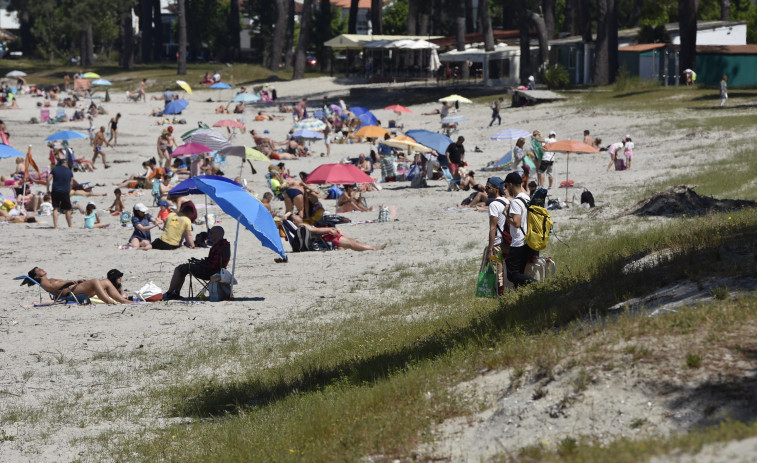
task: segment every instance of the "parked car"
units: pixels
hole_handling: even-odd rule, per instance
[[[308,53],[306,56],[306,62],[308,66],[314,67],[318,65],[318,61],[314,54]]]

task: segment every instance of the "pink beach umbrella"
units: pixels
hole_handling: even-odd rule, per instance
[[[213,127],[232,127],[236,128],[245,129],[245,125],[238,121],[234,120],[222,120],[213,124]]]
[[[176,157],[192,155],[208,153],[215,151],[204,144],[198,143],[187,143],[176,148],[171,155],[172,157]]]

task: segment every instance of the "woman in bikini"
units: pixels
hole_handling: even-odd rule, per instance
[[[362,204],[362,192],[358,193],[355,190],[354,185],[344,185],[343,192],[341,196],[337,200],[337,213],[342,213],[356,211],[364,212],[373,210],[373,208],[368,208]]]
[[[300,178],[294,177],[289,177],[284,180],[281,188],[284,192],[285,212],[292,212],[294,207],[296,207],[299,214],[304,216],[305,212],[305,193],[312,194],[319,196],[317,190],[309,186],[304,182],[304,178],[307,174],[301,172]]]
[[[159,157],[165,161],[166,168],[170,168],[170,164],[171,160],[169,149],[170,143],[170,133],[166,128],[158,138],[157,143],[157,149]]]
[[[49,292],[63,297],[71,295],[85,295],[89,297],[97,296],[104,302],[108,304],[125,303],[130,303],[134,302],[124,298],[114,286],[112,282],[106,279],[102,280],[95,279],[85,280],[64,280],[48,278],[47,273],[42,269],[38,267],[34,267],[28,274],[30,278],[40,284],[43,289]]]

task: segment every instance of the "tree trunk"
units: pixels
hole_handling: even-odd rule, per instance
[[[371,18],[373,33],[375,35],[382,35],[383,27],[383,12],[382,10],[383,4],[382,0],[371,0]]]
[[[731,19],[731,0],[720,0],[721,12],[721,20],[724,21],[730,21]]]
[[[695,0],[678,0],[678,15],[680,34],[679,75],[683,75],[683,70],[688,69],[695,69],[696,55],[697,22],[696,18],[697,10]]]
[[[228,19],[228,33],[231,38],[231,45],[227,52],[227,56],[230,61],[235,61],[239,59],[241,46],[240,45],[240,35],[241,31],[240,24],[240,19],[239,0],[230,0],[230,11]]]
[[[442,0],[432,0],[431,5],[431,31],[433,35],[447,35],[442,33],[442,19],[443,15]]]
[[[545,25],[546,29],[547,38],[550,40],[555,37],[555,0],[542,0],[542,7],[543,21]]]
[[[295,4],[294,0],[287,0],[289,1],[287,25],[286,32],[285,50],[284,69],[291,69],[293,64],[293,58],[294,24],[294,14]]]
[[[349,13],[348,28],[348,34],[357,34],[357,23],[359,8],[359,0],[351,0]]]
[[[618,70],[618,47],[619,43],[618,32],[618,0],[607,0],[607,20],[606,24],[607,30],[608,52],[608,82],[611,83],[615,82],[616,77]]]
[[[461,52],[465,51],[465,30],[466,26],[465,9],[465,2],[460,2],[458,6],[458,15],[456,18],[456,50]],[[461,78],[467,80],[469,76],[469,69],[467,65],[463,65],[461,71]]]
[[[525,83],[530,75],[532,74],[530,48],[530,22],[528,19],[528,13],[524,6],[521,6],[518,15],[520,51],[520,63],[519,78],[521,83]]]
[[[331,5],[329,0],[321,0],[320,5],[320,14],[319,23],[320,37],[318,41],[321,48],[321,55],[319,61],[321,71],[325,72],[331,68],[332,50],[322,44],[333,37],[331,30],[331,21],[332,17],[331,12]]]
[[[407,35],[412,36],[418,35],[417,32],[418,1],[419,0],[408,0],[407,26]]]
[[[544,18],[532,11],[526,9],[527,20],[528,18],[527,24],[535,27],[538,36],[539,46],[539,51],[537,67],[538,70],[542,70],[544,65],[548,63],[549,49],[548,45],[549,41],[547,29]]]
[[[576,0],[566,0],[565,11],[565,21],[563,29],[564,30],[560,32],[567,32],[570,36],[575,35],[576,31],[575,23],[576,21]]]
[[[19,34],[21,41],[21,50],[25,58],[31,57],[33,48],[33,41],[34,41],[31,30],[32,28],[32,22],[28,8],[18,12],[20,30],[19,28]]]
[[[187,38],[186,17],[185,0],[177,0],[178,42],[177,75],[187,75],[186,64]]]
[[[163,40],[164,42],[163,33],[163,28],[161,16],[161,9],[160,0],[153,0],[153,13],[152,17],[153,29],[153,60],[157,62],[162,62],[164,57]]]
[[[471,33],[475,32],[475,22],[473,12],[473,0],[465,0],[464,10],[465,24],[465,29],[466,33]]]
[[[430,27],[431,9],[431,0],[417,0],[420,2],[419,6],[420,16],[418,32],[418,35],[423,36],[430,35],[431,31]]]
[[[303,0],[302,14],[300,24],[299,38],[295,55],[293,75],[293,79],[301,79],[305,77],[306,57],[306,51],[310,45],[310,35],[312,19],[312,0]]]
[[[494,41],[491,21],[490,14],[487,1],[482,1],[482,5],[479,9],[479,16],[481,23],[481,30],[483,37],[484,47],[485,51],[494,51]]]
[[[90,67],[94,65],[94,54],[93,33],[91,24],[86,24],[80,33],[81,41],[81,46],[80,50],[82,63],[82,67]]]
[[[643,0],[634,0],[632,13],[630,23],[634,27],[639,27],[641,23],[641,19],[643,4]]]
[[[590,0],[577,0],[578,8],[578,32],[582,37],[584,42],[590,43],[593,41],[592,36],[592,10],[590,4]]]
[[[592,79],[595,84],[601,85],[605,85],[609,83],[608,42],[607,32],[608,12],[608,0],[597,0],[597,34],[595,52],[594,70]]]
[[[152,62],[153,42],[152,13],[152,7],[151,0],[140,0],[140,12],[139,23],[140,37],[141,59],[143,63],[147,63]]]
[[[278,71],[281,63],[286,37],[286,28],[288,13],[288,0],[276,0],[277,16],[272,39],[272,46],[270,68],[271,71]]]
[[[121,41],[121,47],[119,55],[122,68],[126,70],[131,70],[134,66],[134,33],[132,21],[132,12],[130,3],[125,3],[125,11],[122,12],[121,17],[121,25],[120,29]]]

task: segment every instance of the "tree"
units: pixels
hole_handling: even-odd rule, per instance
[[[312,0],[303,0],[303,4],[302,11],[299,34],[299,38],[295,54],[293,75],[293,79],[300,79],[304,78],[306,63],[306,52],[310,45],[310,33],[312,21]]]
[[[139,21],[141,56],[142,62],[145,63],[151,62],[153,59],[152,53],[153,49],[152,5],[151,0],[140,0],[139,2],[140,10]]]
[[[131,0],[121,0],[121,4],[122,8],[120,12],[120,51],[119,55],[121,67],[127,70],[133,69],[134,65],[134,34],[132,22],[132,5]]]
[[[577,0],[578,6],[578,32],[582,37],[584,42],[589,43],[593,42],[592,35],[592,15],[591,17],[592,10],[590,6],[590,0]]]
[[[730,21],[731,19],[731,0],[720,0],[721,10],[721,20],[724,21]]]
[[[475,19],[473,13],[473,0],[465,0],[464,9],[465,25],[466,33],[471,33],[475,32]],[[482,3],[479,1],[479,5]]]
[[[481,30],[483,37],[484,47],[485,51],[494,51],[494,41],[491,21],[490,14],[487,1],[483,0],[480,8],[479,9],[479,17],[481,24]]]
[[[241,31],[240,24],[240,19],[239,0],[230,0],[230,9],[228,17],[228,35],[230,38],[230,46],[228,50],[227,56],[229,60],[235,60],[239,59],[240,53],[240,35]]]
[[[187,32],[186,21],[185,0],[177,0],[177,10],[178,32],[178,47],[177,70],[177,75],[187,75],[186,65],[187,45]]]
[[[597,0],[597,34],[595,50],[595,66],[592,80],[595,84],[604,85],[609,84],[609,63],[608,58],[609,50],[609,46],[607,34],[608,8],[608,2],[613,0]]]
[[[678,0],[678,16],[680,32],[679,73],[682,76],[684,69],[695,69],[696,57],[697,21],[696,17],[697,11],[697,0]]]
[[[456,50],[463,52],[465,51],[465,37],[466,29],[465,6],[465,2],[460,2],[458,6],[458,14],[456,18]],[[469,70],[468,66],[462,66],[462,79],[468,79],[469,75]]]
[[[348,32],[350,34],[357,34],[357,23],[359,8],[359,0],[351,0],[349,13]]]
[[[282,57],[282,53],[284,49],[286,33],[288,10],[288,0],[276,0],[277,17],[273,33],[271,45],[271,59],[269,69],[272,71],[278,71],[281,64]]]
[[[289,69],[292,65],[293,61],[293,52],[294,30],[294,14],[289,14],[287,21],[286,35],[285,50],[285,57],[284,64],[285,68]],[[294,0],[289,0],[289,6],[288,11],[293,12],[295,8],[295,4]]]
[[[546,34],[548,39],[553,39],[555,36],[555,0],[542,0],[542,8],[543,20],[545,24],[546,30]]]
[[[163,34],[161,18],[161,9],[160,0],[152,0],[153,10],[152,20],[153,24],[153,31],[152,35],[153,39],[153,61],[162,62],[164,54],[163,49]],[[183,0],[181,0],[183,5]]]
[[[374,35],[381,35],[383,28],[383,17],[382,12],[383,4],[382,0],[371,0],[371,20],[373,32]]]

